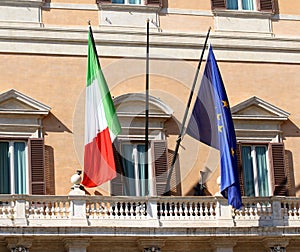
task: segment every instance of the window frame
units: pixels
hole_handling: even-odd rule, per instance
[[[30,97],[13,89],[12,89],[4,93],[0,94],[0,109],[2,109],[0,120],[0,127],[1,129],[0,140],[7,141],[25,141],[27,149],[27,156],[26,160],[27,164],[27,193],[30,194],[46,194],[46,176],[45,176],[47,169],[45,161],[45,150],[43,126],[43,119],[50,113],[50,107],[37,101]],[[15,190],[11,191],[15,193]]]
[[[29,184],[30,179],[29,168],[29,164],[28,141],[27,141],[23,139],[0,139],[0,142],[3,142],[8,143],[9,166],[10,182],[9,180],[10,188],[10,194],[19,194],[21,193],[16,193],[15,182],[15,177],[14,149],[14,143],[19,142],[24,143],[25,145],[25,170],[26,180],[25,185],[26,189],[24,194],[28,194],[30,191],[30,182]]]
[[[243,0],[236,0],[237,2],[238,9],[229,9],[227,6],[226,9],[229,10],[244,11],[257,11],[257,2],[256,0],[252,0],[253,8],[253,10],[245,9],[243,7]],[[226,6],[228,5],[228,1],[230,0],[226,0]]]
[[[119,120],[120,120],[122,131],[118,136],[114,143],[114,152],[117,174],[116,178],[111,181],[111,195],[125,195],[125,190],[122,188],[125,180],[122,164],[122,160],[121,143],[145,143],[145,130],[144,126],[145,122],[145,95],[140,93],[129,93],[115,98],[114,102]],[[158,169],[161,171],[168,169],[168,150],[165,132],[165,122],[170,119],[173,112],[166,104],[156,97],[150,96],[149,99],[149,135],[148,164],[149,182],[150,186],[149,191],[149,196],[161,195],[162,188],[165,189],[167,180],[166,172],[157,178],[156,173]],[[158,183],[161,190],[157,191]],[[156,111],[153,114],[152,111]]]
[[[113,4],[119,4],[123,5],[121,4],[126,5],[145,5],[145,1],[143,0],[139,0],[142,2],[139,4],[134,4],[130,3],[130,0],[124,0],[124,3],[113,3],[113,0],[110,2]]]
[[[273,0],[253,0],[254,4],[254,10],[244,10],[240,9],[236,10],[228,9],[227,6],[227,0],[211,0],[211,7],[213,11],[224,10],[227,12],[247,12],[254,13],[259,12],[270,13],[274,14],[275,12],[275,1]],[[241,2],[241,0],[238,0],[238,2]]]
[[[265,196],[273,196],[273,189],[272,191],[273,185],[272,187],[273,182],[271,176],[273,173],[271,170],[272,168],[270,164],[270,158],[269,143],[238,143],[240,144],[241,152],[241,161],[242,160],[242,149],[244,147],[250,147],[251,149],[251,155],[252,167],[254,186],[254,196],[257,197],[261,197],[259,194],[258,170],[258,168],[256,156],[256,147],[265,147],[266,149],[266,161],[268,176],[267,180],[268,182],[268,193],[270,194]],[[244,174],[243,172],[243,176],[241,179],[245,180]],[[242,161],[241,162],[241,165],[243,165],[243,161]],[[244,170],[243,168],[245,167],[242,167],[243,171]],[[243,184],[245,183],[243,180]],[[245,187],[244,190],[245,192]]]
[[[129,195],[132,196],[142,196],[141,194],[140,189],[140,182],[141,184],[139,177],[140,177],[140,173],[138,159],[138,145],[144,145],[144,142],[140,141],[135,141],[121,140],[119,141],[120,147],[120,153],[122,157],[124,156],[123,153],[123,146],[129,144],[133,146],[133,150],[132,155],[133,155],[135,160],[134,164],[135,190],[135,195]],[[148,184],[148,190],[149,190],[148,194],[144,195],[143,196],[153,196],[154,194],[154,183],[152,177],[153,179],[153,169],[151,159],[151,154],[152,150],[151,145],[150,145],[148,153],[148,178],[146,181]],[[124,164],[122,161],[122,165],[124,166]],[[125,193],[123,195],[127,196]]]

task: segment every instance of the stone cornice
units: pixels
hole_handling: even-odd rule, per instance
[[[294,63],[300,63],[300,38],[288,37],[274,37],[255,34],[242,34],[212,32],[209,41],[213,46],[219,61],[238,61],[261,62]],[[0,39],[1,45],[0,52],[11,53],[40,54],[71,55],[86,56],[87,44],[87,29],[77,28],[45,27],[18,27],[0,26]],[[145,31],[142,29],[134,29],[118,27],[113,28],[109,27],[96,27],[94,30],[94,35],[100,56],[115,57],[145,57]],[[200,51],[204,43],[206,32],[199,34],[190,33],[160,32],[152,30],[150,36],[151,58],[168,58],[190,60],[198,60]]]
[[[0,6],[22,6],[35,7],[39,7],[43,5],[45,1],[46,0],[1,0],[0,2]]]

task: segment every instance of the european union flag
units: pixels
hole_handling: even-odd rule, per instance
[[[236,145],[236,139],[233,121],[227,96],[219,69],[213,52],[212,47],[210,47],[202,81],[198,94],[186,132],[191,136],[204,143],[219,150],[220,151],[221,181],[221,194],[228,199],[228,203],[236,209],[240,209],[242,205],[238,172],[237,166]]]

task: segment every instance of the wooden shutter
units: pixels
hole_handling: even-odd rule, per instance
[[[46,194],[49,195],[55,195],[55,180],[54,161],[54,152],[52,147],[50,146],[45,145],[45,168],[45,176]]]
[[[237,146],[236,151],[237,161],[239,177],[240,187],[242,197],[243,196],[245,195],[244,190],[244,185],[243,170],[242,165],[241,148],[241,144],[238,143]]]
[[[277,195],[284,196],[288,195],[288,188],[286,172],[285,167],[285,156],[284,147],[283,143],[270,143],[269,147],[270,157],[270,161],[273,172],[273,191],[274,195]]]
[[[156,140],[151,142],[152,148],[152,164],[154,168],[155,175],[156,181],[156,191],[158,196],[161,195],[169,195],[170,185],[167,185],[168,175],[168,160],[167,153],[168,151],[167,146],[167,142],[164,140]]]
[[[146,3],[148,5],[155,5],[162,6],[162,0],[147,0]]]
[[[261,11],[270,12],[274,13],[275,11],[275,5],[274,0],[258,0],[258,10]]]
[[[34,195],[44,195],[46,190],[45,179],[45,167],[44,152],[45,154],[44,147],[44,140],[41,138],[37,138],[33,139],[29,139],[29,145],[30,167],[31,189],[31,193]]]
[[[178,159],[178,155],[177,158],[177,160],[172,170],[170,170],[172,162],[174,155],[175,152],[172,150],[168,149],[168,154],[167,152],[168,158],[168,165],[170,180],[170,195],[175,196],[181,196],[181,192],[180,175],[180,171]]]
[[[115,142],[113,145],[114,156],[116,168],[117,175],[116,176],[111,182],[111,195],[116,196],[120,196],[125,195],[124,192],[124,183],[122,178],[124,174],[123,171],[122,162],[122,158],[119,151],[119,144],[117,140],[115,140]]]
[[[288,187],[288,196],[296,196],[295,179],[294,175],[293,158],[292,152],[288,150],[285,150],[285,168],[287,177]]]
[[[211,0],[211,3],[212,9],[226,9],[226,0]]]
[[[96,0],[96,3],[99,4],[111,4],[112,2],[112,0]]]

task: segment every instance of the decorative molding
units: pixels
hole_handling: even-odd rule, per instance
[[[288,119],[289,113],[263,100],[255,96],[250,98],[249,99],[238,104],[231,108],[232,115],[233,119],[238,120],[236,119],[243,120],[268,120],[285,121]]]
[[[10,90],[4,93],[0,94],[0,114],[23,114],[21,115],[28,114],[43,115],[43,116],[48,114],[51,108],[17,91],[13,89]]]
[[[0,137],[30,137],[34,136],[37,137],[41,135],[42,122],[42,118],[48,115],[51,108],[17,91],[12,89],[0,95]]]
[[[86,28],[70,27],[18,27],[0,26],[0,37],[1,45],[0,52],[7,53],[13,53],[53,55],[69,55],[86,56],[87,52],[87,32]],[[300,39],[293,37],[267,37],[262,35],[247,33],[240,33],[228,32],[224,33],[216,32],[211,32],[209,42],[213,44],[215,53],[219,61],[234,61],[288,63],[300,64]],[[100,56],[113,57],[124,57],[145,58],[145,30],[140,28],[100,26],[93,29],[98,51]],[[192,60],[198,60],[198,53],[202,49],[205,38],[206,32],[200,33],[160,32],[152,30],[150,43],[151,49],[151,57],[154,58]]]
[[[254,96],[245,101],[238,104],[231,109],[234,122],[237,139],[238,141],[247,142],[280,142],[282,134],[281,126],[282,122],[288,120],[289,113],[259,98]]]
[[[117,109],[120,106],[126,106],[131,104],[129,103],[141,103],[145,104],[145,94],[139,93],[128,93],[130,94],[125,94],[114,98],[114,103]],[[167,105],[159,99],[153,96],[149,96],[149,104],[152,108],[151,110],[156,112],[156,113],[152,115],[160,115],[159,117],[165,116],[164,117],[170,118],[173,113],[173,110]],[[132,114],[121,112],[121,114],[132,116]],[[152,114],[151,112],[150,117]],[[144,106],[141,107],[144,108]],[[131,111],[133,110],[128,110]],[[136,113],[135,116],[137,115]]]
[[[46,3],[43,5],[43,9],[57,9],[74,10],[99,10],[99,6],[98,8],[97,4],[79,4],[61,3],[53,3],[49,2],[51,3]]]
[[[44,4],[45,0],[1,0],[0,2],[0,6],[15,6],[19,7],[23,6],[32,7],[40,7]]]

